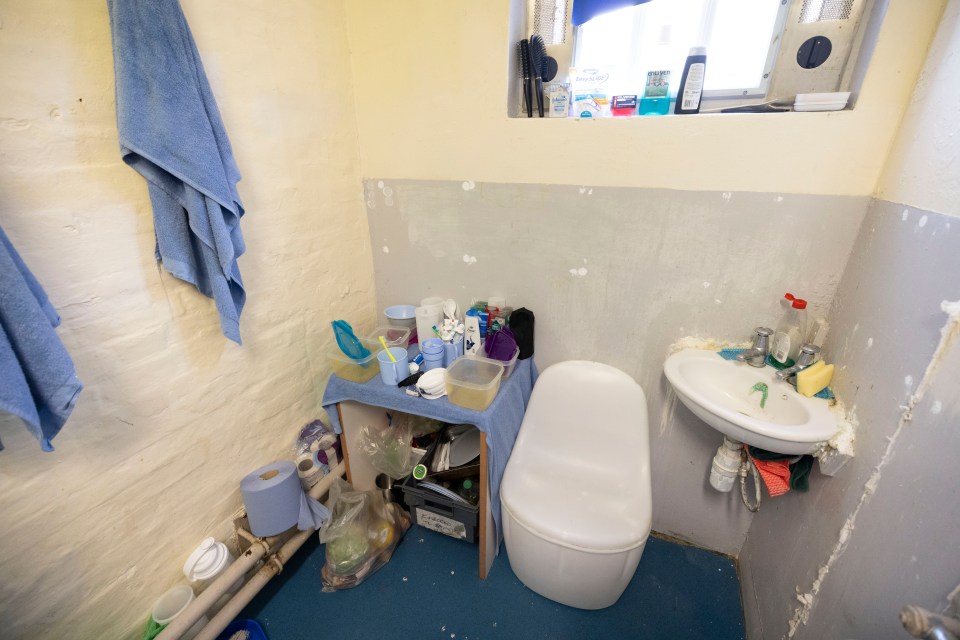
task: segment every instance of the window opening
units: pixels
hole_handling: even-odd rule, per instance
[[[577,28],[574,44],[574,66],[578,68],[602,68],[610,70],[613,80],[613,92],[641,94],[648,71],[670,69],[672,92],[675,94],[689,49],[694,46],[706,45],[708,60],[704,97],[765,96],[788,9],[788,3],[765,0],[670,0],[669,2],[657,1],[629,7],[598,16]]]

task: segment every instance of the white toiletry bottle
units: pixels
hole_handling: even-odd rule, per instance
[[[771,353],[772,358],[782,365],[788,367],[793,365],[799,352],[800,347],[806,335],[806,300],[795,298],[791,303],[791,305],[778,325],[773,338]]]

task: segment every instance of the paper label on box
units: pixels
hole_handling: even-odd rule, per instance
[[[427,511],[415,507],[416,515],[416,520],[418,524],[427,528],[452,537],[465,540],[466,538],[466,528],[464,524],[458,521]]]

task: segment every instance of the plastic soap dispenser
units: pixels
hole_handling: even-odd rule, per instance
[[[800,348],[806,336],[806,311],[807,301],[800,298],[793,298],[787,311],[778,325],[774,334],[771,351],[771,357],[780,365],[788,367],[794,364]]]

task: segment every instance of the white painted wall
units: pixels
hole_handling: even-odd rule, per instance
[[[86,387],[71,418],[47,455],[14,418],[0,418],[0,434],[7,449],[0,454],[0,615],[3,638],[136,638],[154,599],[177,580],[185,556],[205,534],[225,535],[227,520],[240,506],[239,479],[256,467],[287,456],[298,426],[318,415],[331,318],[373,322],[374,299],[367,225],[361,204],[358,148],[342,2],[242,0],[225,4],[182,0],[244,177],[238,186],[247,211],[242,227],[249,251],[239,260],[249,297],[240,323],[245,345],[238,347],[221,336],[213,303],[155,267],[151,209],[144,180],[120,161],[114,111],[112,51],[104,0],[0,2],[0,92],[4,96],[0,117],[0,222],[44,286],[64,320],[59,332]]]
[[[668,343],[686,332],[724,340],[743,340],[754,325],[776,323],[777,300],[787,289],[809,297],[815,307],[828,308],[871,195],[944,3],[940,0],[913,6],[891,2],[855,111],[827,114],[718,115],[586,121],[508,119],[504,105],[508,68],[513,64],[509,20],[516,3],[506,0],[485,3],[357,0],[347,8],[361,150],[373,244],[391,252],[374,251],[379,306],[413,302],[428,294],[455,295],[461,300],[498,293],[537,312],[540,365],[581,356],[621,366],[645,386],[655,427],[655,527],[731,554],[739,551],[751,518],[736,501],[707,489],[706,476],[714,442],[698,423],[673,404],[660,372]],[[381,180],[397,190],[393,211],[375,185]],[[862,198],[798,199],[790,194],[851,195]],[[572,279],[570,269],[586,268],[589,276]],[[478,258],[476,263],[463,263],[463,254]]]
[[[826,357],[840,366],[833,385],[859,418],[855,459],[835,478],[812,477],[810,495],[792,494],[766,503],[753,521],[740,557],[748,637],[841,638],[902,637],[897,615],[902,606],[913,603],[939,612],[958,580],[956,560],[960,550],[955,530],[960,513],[955,494],[960,477],[955,461],[960,449],[956,426],[960,415],[960,391],[956,383],[960,361],[960,318],[947,316],[941,302],[960,300],[960,231],[956,198],[960,177],[956,167],[957,79],[960,68],[960,0],[950,0],[919,83],[878,189],[879,198],[871,205],[834,301]]]
[[[507,69],[515,64],[508,29],[511,0],[468,2],[350,0],[347,12],[364,177],[511,183],[528,183],[856,195],[871,196],[945,1],[891,2],[856,109],[848,112],[636,118],[631,120],[511,119],[506,114]]]
[[[960,75],[960,2],[951,0],[944,13],[939,30],[921,74],[877,189],[877,196],[885,200],[913,205],[925,209],[960,216],[960,84],[957,80]]]
[[[536,315],[536,364],[542,368],[563,360],[582,359],[604,362],[627,372],[643,387],[648,402],[654,529],[730,555],[740,552],[751,519],[737,492],[717,493],[708,483],[710,461],[723,439],[678,402],[661,370],[672,343],[691,334],[736,342],[748,340],[755,325],[774,325],[782,311],[778,301],[786,290],[810,298],[812,315],[827,312],[869,199],[865,197],[682,191],[633,188],[382,180],[370,179],[365,185],[379,307],[415,302],[428,295],[455,298],[462,305],[494,295],[505,296],[509,305],[529,307]]]

